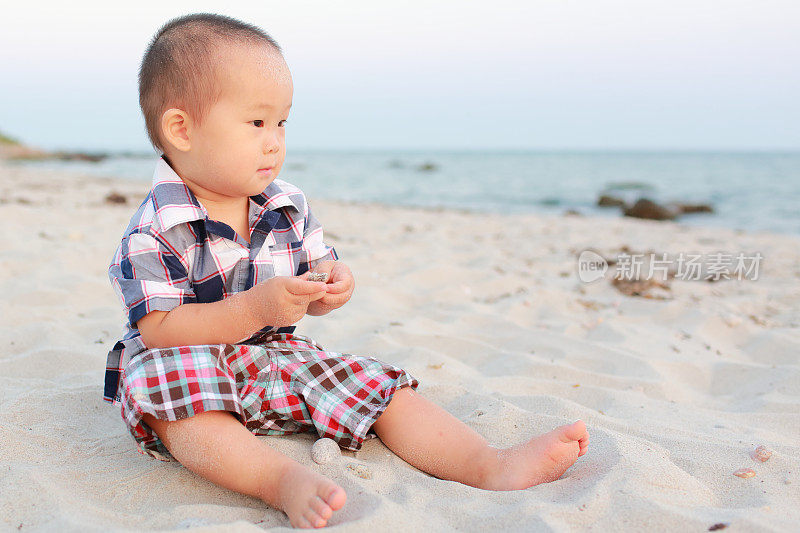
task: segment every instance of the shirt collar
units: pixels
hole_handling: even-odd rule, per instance
[[[160,231],[165,231],[179,224],[208,218],[207,212],[194,195],[162,155],[157,162],[152,181],[152,200],[154,207],[154,225],[157,225]],[[250,213],[255,213],[256,221],[251,220],[251,225],[257,227],[268,221],[271,227],[274,223],[275,216],[266,216],[268,211],[274,211],[280,208],[288,207],[302,212],[302,195],[293,191],[282,189],[282,180],[275,180],[266,187],[263,192],[249,198],[259,206],[257,210],[250,210]]]

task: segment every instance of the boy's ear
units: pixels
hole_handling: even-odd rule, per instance
[[[161,119],[161,124],[162,134],[166,143],[172,146],[179,151],[188,151],[191,145],[189,136],[189,132],[191,128],[191,120],[187,113],[183,110],[175,108],[171,108],[163,113]]]

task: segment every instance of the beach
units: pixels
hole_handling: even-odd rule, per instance
[[[537,531],[717,530],[736,531],[792,531],[800,520],[800,236],[624,218],[563,215],[501,214],[309,199],[330,243],[356,276],[356,290],[349,304],[325,317],[304,317],[297,329],[331,350],[373,356],[404,368],[420,381],[419,392],[468,424],[495,446],[507,447],[581,418],[591,434],[588,452],[557,481],[520,491],[490,492],[427,476],[393,454],[377,439],[369,439],[358,453],[345,451],[339,464],[317,465],[310,457],[313,434],[261,438],[276,449],[330,477],[347,491],[347,505],[328,522],[332,530]],[[255,499],[220,488],[174,462],[161,462],[138,453],[117,407],[102,400],[106,354],[123,332],[124,314],[108,280],[107,267],[131,215],[146,194],[149,183],[77,175],[66,177],[0,162],[0,218],[6,242],[0,251],[3,327],[0,331],[0,522],[3,530],[112,531],[140,530],[253,531],[289,528],[287,516]],[[624,251],[647,253],[761,253],[758,279],[680,280],[641,295],[625,295],[606,278],[588,284],[578,278],[577,257],[588,248],[609,259]],[[773,453],[765,463],[751,456],[759,445]],[[752,469],[751,478],[733,475],[739,469]],[[126,203],[106,200],[115,191]]]

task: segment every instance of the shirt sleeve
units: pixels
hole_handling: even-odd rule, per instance
[[[304,247],[308,253],[308,270],[312,270],[321,262],[328,260],[338,260],[339,257],[333,246],[325,245],[322,225],[313,213],[307,203],[306,205],[305,222],[303,239],[304,243]]]
[[[116,294],[127,311],[129,323],[134,328],[139,319],[153,311],[169,311],[182,304],[195,302],[196,298],[185,267],[176,254],[160,241],[151,235],[144,233],[132,233],[122,241],[109,268],[109,277]]]

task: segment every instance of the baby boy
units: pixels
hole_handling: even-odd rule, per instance
[[[491,446],[481,435],[415,391],[419,383],[404,370],[374,358],[326,351],[312,340],[294,333],[294,324],[306,315],[325,315],[349,302],[355,283],[351,271],[323,241],[322,228],[299,189],[278,178],[285,156],[285,128],[292,104],[293,82],[280,48],[262,29],[228,17],[211,14],[194,14],[171,20],[158,31],[144,56],[140,72],[140,102],[150,140],[161,153],[151,191],[132,218],[109,269],[110,279],[128,315],[127,333],[109,355],[105,398],[122,406],[122,414],[141,451],[166,460],[176,459],[195,473],[222,486],[255,497],[285,512],[294,527],[323,527],[348,497],[336,482],[274,450],[256,436],[312,431],[335,440],[343,449],[358,450],[365,439],[376,436],[397,455],[430,475],[489,490],[517,490],[557,479],[587,450],[588,434],[581,420],[503,450]]]

